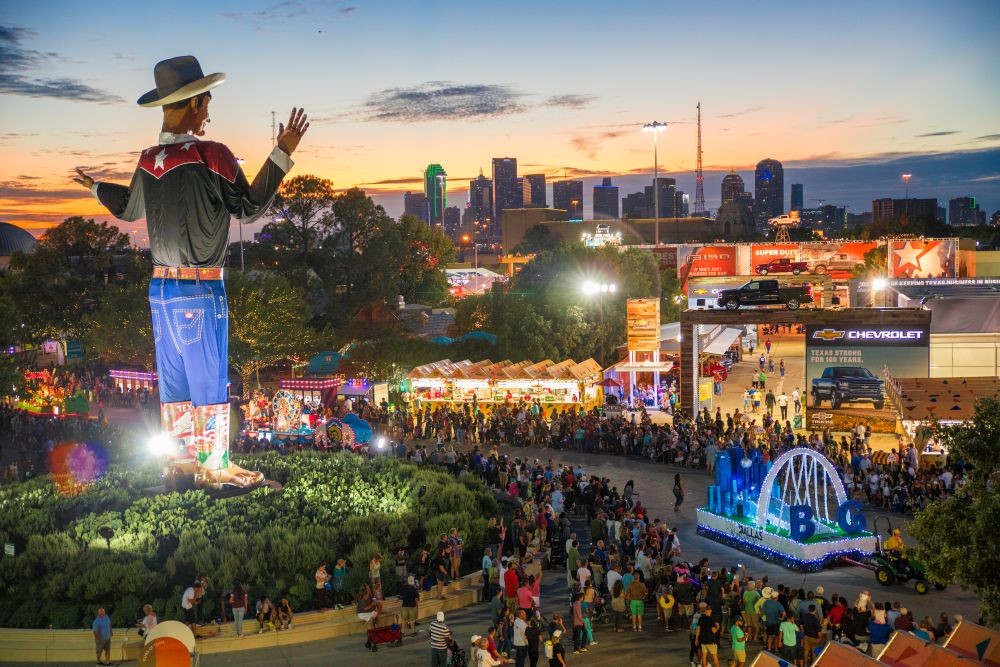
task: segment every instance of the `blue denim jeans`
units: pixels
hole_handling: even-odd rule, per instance
[[[190,401],[195,406],[227,403],[228,366],[228,304],[223,280],[179,280],[171,278],[153,278],[150,283],[149,292],[160,396],[161,403]]]

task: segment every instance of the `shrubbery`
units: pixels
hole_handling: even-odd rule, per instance
[[[484,546],[486,518],[498,512],[494,498],[472,479],[457,480],[447,473],[389,459],[368,459],[349,454],[328,455],[308,453],[286,456],[271,453],[240,457],[239,463],[285,485],[281,493],[262,488],[242,497],[213,501],[201,490],[144,497],[140,489],[157,484],[155,470],[127,471],[115,468],[78,496],[60,497],[49,477],[0,489],[0,540],[17,544],[17,557],[0,559],[0,626],[74,628],[88,623],[97,607],[106,606],[116,627],[129,625],[141,615],[141,604],[151,602],[162,619],[180,618],[180,595],[198,573],[207,573],[212,582],[204,610],[212,617],[218,613],[220,592],[239,578],[250,590],[251,598],[287,596],[298,611],[311,604],[314,568],[325,559],[331,572],[335,558],[347,558],[351,566],[345,588],[352,595],[367,577],[368,560],[376,550],[383,554],[382,580],[387,596],[397,590],[392,555],[402,545],[414,555],[425,542],[436,543],[438,534],[456,526],[462,535],[470,562],[476,559]],[[110,552],[97,530],[105,525],[114,529]],[[427,486],[425,497],[418,499],[419,487]]]

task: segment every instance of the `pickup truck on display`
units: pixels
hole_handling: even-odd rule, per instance
[[[806,262],[797,262],[793,261],[789,258],[778,258],[766,263],[755,266],[755,272],[760,275],[764,275],[782,273],[790,273],[794,275],[798,275],[809,270]]]
[[[884,382],[871,373],[867,368],[858,366],[838,366],[825,368],[821,376],[812,380],[811,392],[813,407],[819,407],[825,401],[829,401],[832,409],[838,409],[842,404],[866,401],[872,401],[876,410],[884,407]]]
[[[719,290],[717,304],[728,310],[736,310],[745,305],[750,306],[784,305],[788,310],[796,310],[804,303],[811,303],[813,299],[811,286],[798,286],[780,287],[776,279],[750,281],[735,289]]]
[[[863,260],[860,261],[845,253],[834,253],[825,257],[809,260],[804,263],[810,272],[814,274],[821,275],[832,272],[850,272],[859,264],[864,264]]]

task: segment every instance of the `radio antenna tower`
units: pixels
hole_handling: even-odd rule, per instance
[[[695,203],[694,207],[695,211],[692,215],[699,216],[706,216],[704,196],[702,158],[701,123],[700,100],[697,105],[697,153],[696,182]]]
[[[276,123],[276,116],[275,111],[271,111],[272,119],[272,147],[275,145],[276,141],[277,126]]]

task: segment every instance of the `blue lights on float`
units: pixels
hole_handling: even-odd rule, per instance
[[[715,467],[715,484],[708,487],[708,507],[698,509],[698,534],[796,570],[813,571],[823,568],[843,556],[864,557],[874,551],[874,536],[867,532],[860,503],[849,498],[834,466],[821,454],[809,448],[801,447],[787,451],[773,461],[765,461],[761,450],[735,448],[718,452]]]

